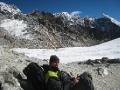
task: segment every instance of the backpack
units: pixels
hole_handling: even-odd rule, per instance
[[[92,80],[92,76],[87,72],[82,73],[79,77],[80,77],[80,82],[74,86],[71,90],[94,90],[94,86]]]
[[[44,77],[44,71],[42,67],[41,67],[36,63],[32,63],[34,62],[30,63],[27,67],[24,68],[23,73],[27,76],[27,80],[32,83],[32,84],[34,88],[34,90],[45,90],[45,86]]]

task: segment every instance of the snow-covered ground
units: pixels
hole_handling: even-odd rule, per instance
[[[48,58],[52,55],[57,55],[60,59],[62,64],[63,63],[67,63],[79,61],[82,61],[90,59],[98,59],[103,57],[116,58],[120,58],[120,38],[113,40],[105,43],[89,47],[76,47],[68,48],[52,49],[35,49],[19,48],[15,48],[11,50],[18,52],[19,53],[24,53],[26,56],[33,57],[41,59],[50,59]]]
[[[26,33],[28,32],[24,30],[27,28],[27,24],[23,22],[25,21],[21,20],[15,20],[9,19],[5,19],[1,21],[0,27],[4,28],[6,31],[12,35],[14,35],[21,38],[30,39],[30,35],[28,34]]]

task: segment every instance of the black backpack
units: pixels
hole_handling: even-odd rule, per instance
[[[79,77],[80,77],[80,82],[74,86],[71,90],[94,90],[94,86],[92,81],[92,77],[90,73],[86,72],[82,73]]]
[[[42,67],[41,67],[36,63],[32,63],[34,62],[30,63],[27,67],[24,68],[23,73],[27,76],[27,80],[32,83],[32,84],[34,88],[34,90],[45,90],[45,84],[44,80],[45,82],[44,77],[44,71]]]

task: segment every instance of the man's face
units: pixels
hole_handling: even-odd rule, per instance
[[[51,62],[50,66],[54,68],[58,68],[59,64],[59,61],[53,61],[55,62]]]

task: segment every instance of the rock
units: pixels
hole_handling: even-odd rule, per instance
[[[99,64],[105,64],[110,65],[111,64],[120,63],[120,59],[119,58],[115,59],[109,59],[108,57],[104,57],[100,59],[91,60],[93,59],[88,59],[88,60],[84,62],[80,62],[77,64],[82,64],[82,63],[90,65]]]
[[[109,59],[108,57],[103,57],[101,60],[102,63],[107,63]]]
[[[95,59],[95,61],[92,61],[96,64],[101,64],[101,63],[100,59]]]
[[[107,62],[111,64],[116,63],[120,63],[120,58],[116,59],[111,59]]]
[[[104,76],[108,75],[108,72],[107,68],[102,67],[98,67],[97,69],[98,75]]]
[[[89,65],[94,65],[94,64],[93,60],[90,59],[85,62],[85,63]]]

